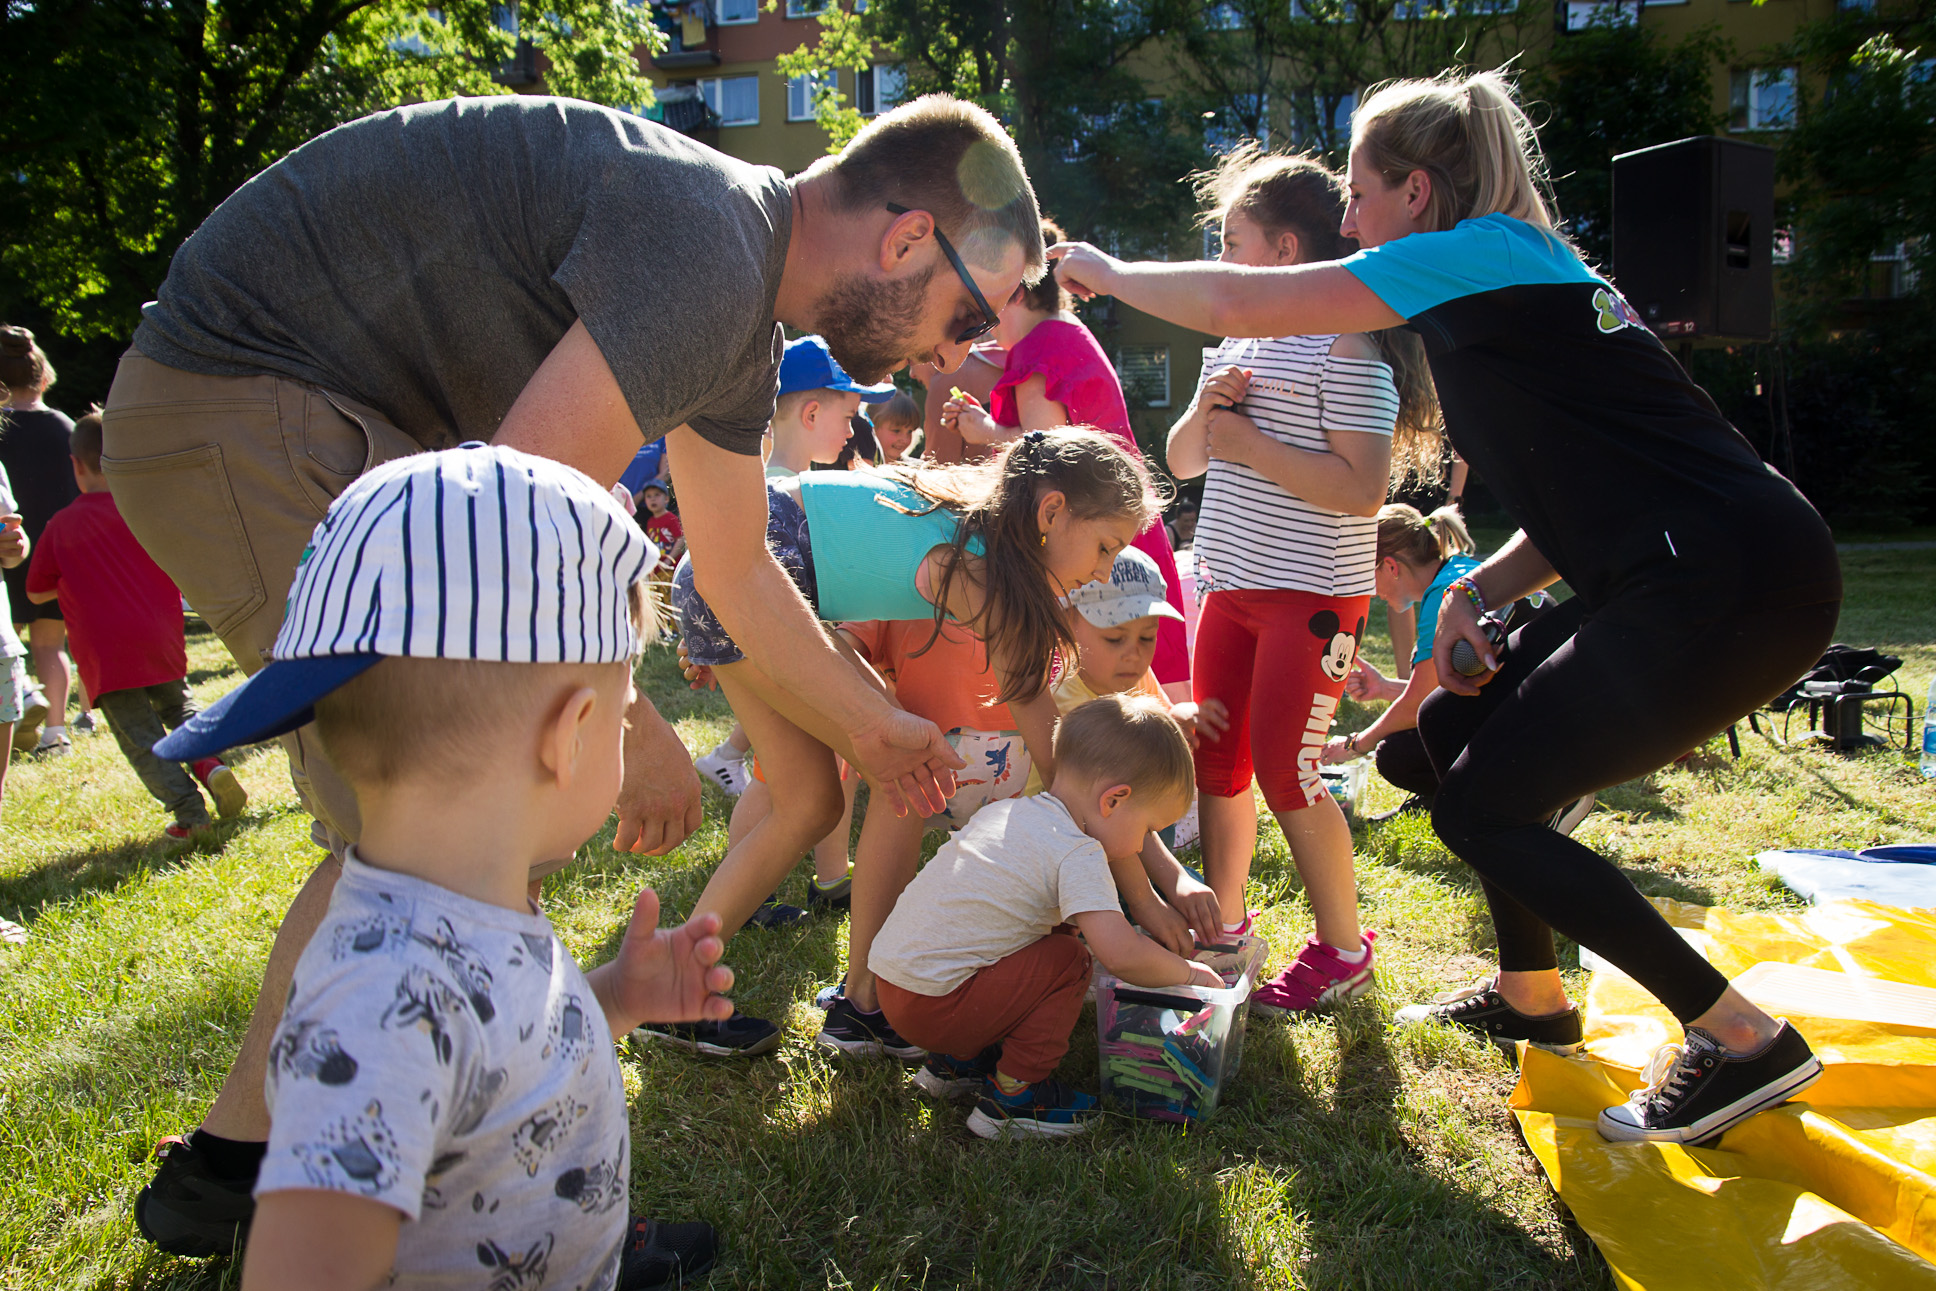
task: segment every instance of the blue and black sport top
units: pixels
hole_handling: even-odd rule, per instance
[[[1796,604],[1839,598],[1840,585],[1826,528],[1793,486],[1767,466],[1610,283],[1585,266],[1566,243],[1550,232],[1502,213],[1362,250],[1340,263],[1421,334],[1452,443],[1571,588],[1593,606],[1661,581],[1782,594]]]

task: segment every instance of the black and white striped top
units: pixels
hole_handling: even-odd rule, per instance
[[[1291,588],[1335,597],[1371,594],[1376,557],[1376,518],[1350,516],[1316,507],[1243,465],[1213,458],[1209,463],[1194,548],[1197,594],[1220,590]],[[1249,395],[1238,408],[1266,434],[1289,446],[1319,452],[1329,451],[1328,432],[1336,430],[1392,435],[1400,404],[1390,367],[1382,362],[1329,355],[1335,335],[1260,339],[1230,338],[1207,352],[1198,392],[1209,373],[1233,363],[1253,372]]]

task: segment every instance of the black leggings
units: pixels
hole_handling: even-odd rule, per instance
[[[1649,773],[1698,745],[1781,692],[1818,659],[1833,635],[1840,601],[1770,609],[1727,597],[1656,584],[1589,613],[1577,597],[1512,633],[1502,668],[1474,698],[1437,690],[1419,709],[1419,733],[1441,783],[1431,816],[1436,833],[1481,879],[1498,938],[1501,971],[1535,971],[1556,968],[1554,928],[1629,974],[1686,1024],[1716,1004],[1728,980],[1682,939],[1610,861],[1545,825],[1555,811],[1580,796]]]

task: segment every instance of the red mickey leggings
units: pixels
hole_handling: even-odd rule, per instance
[[[1319,759],[1363,633],[1370,596],[1334,597],[1295,589],[1212,591],[1204,598],[1198,626],[1192,680],[1195,700],[1218,699],[1229,709],[1230,727],[1218,740],[1201,739],[1194,758],[1200,793],[1229,798],[1247,790],[1254,774],[1272,813],[1292,812],[1319,803],[1327,793],[1321,781]]]

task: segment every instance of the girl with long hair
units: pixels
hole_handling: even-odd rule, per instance
[[[876,471],[814,472],[769,482],[769,545],[819,619],[830,621],[932,619],[936,635],[950,621],[983,640],[1005,704],[1035,766],[1051,769],[1055,707],[1049,684],[1057,653],[1074,647],[1060,599],[1076,587],[1109,575],[1116,557],[1160,510],[1147,468],[1111,438],[1093,431],[1066,428],[1026,434],[983,463],[942,467],[905,464]],[[742,652],[695,589],[689,561],[675,574],[673,595],[692,668],[712,671],[756,750],[773,809],[728,850],[694,907],[721,915],[723,936],[735,932],[842,815],[844,804],[836,755],[857,766],[840,728],[777,684]],[[727,1023],[684,1024],[654,1031],[707,1052],[752,1053],[779,1040],[770,1024],[738,1017]],[[889,867],[858,866],[853,873],[851,944],[864,950],[900,892]],[[879,678],[848,645],[842,653],[879,687]],[[883,1048],[906,1048],[879,1023]]]
[[[1245,891],[1258,831],[1253,776],[1285,836],[1313,913],[1316,928],[1282,972],[1253,993],[1252,1008],[1267,1015],[1317,1010],[1360,995],[1374,983],[1372,939],[1359,925],[1350,827],[1319,775],[1318,754],[1358,650],[1373,588],[1375,520],[1397,457],[1403,474],[1438,447],[1437,413],[1421,357],[1403,339],[1350,334],[1229,340],[1205,354],[1203,377],[1191,407],[1169,432],[1168,465],[1179,477],[1207,476],[1194,549],[1201,608],[1191,675],[1197,701],[1220,700],[1231,716],[1227,733],[1198,742],[1196,760],[1204,870],[1234,935],[1250,927]],[[1270,154],[1253,145],[1233,151],[1198,187],[1222,233],[1224,263],[1265,267],[1334,261],[1355,248],[1337,233],[1345,202],[1341,179],[1309,157]]]
[[[1391,83],[1370,96],[1354,118],[1344,231],[1364,249],[1339,263],[1280,267],[1127,265],[1082,244],[1052,248],[1062,282],[1189,326],[1236,335],[1326,334],[1409,325],[1422,336],[1450,439],[1521,529],[1476,571],[1452,582],[1439,613],[1432,658],[1441,688],[1420,707],[1419,731],[1442,784],[1432,813],[1436,833],[1480,875],[1500,944],[1499,972],[1458,994],[1398,1014],[1570,1052],[1582,1042],[1581,1023],[1558,974],[1555,929],[1636,979],[1684,1024],[1684,1042],[1661,1055],[1654,1080],[1599,1116],[1600,1133],[1618,1140],[1704,1141],[1818,1080],[1822,1064],[1793,1027],[1756,1007],[1675,932],[1611,861],[1547,826],[1556,811],[1583,795],[1652,771],[1760,706],[1816,661],[1833,634],[1842,592],[1829,529],[1795,487],[1764,463],[1616,290],[1556,232],[1534,129],[1499,73]],[[1492,647],[1480,616],[1563,577],[1575,595]],[[1490,671],[1470,679],[1451,668],[1450,651],[1463,640]]]

